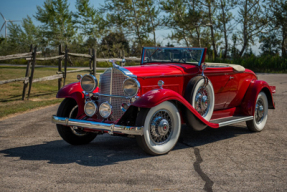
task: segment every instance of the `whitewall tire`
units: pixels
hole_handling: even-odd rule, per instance
[[[191,79],[187,85],[184,97],[203,118],[208,121],[211,119],[213,113],[215,101],[215,98],[213,86],[210,80],[208,80],[208,84],[204,87],[205,81],[203,76],[196,76]],[[196,131],[200,131],[206,128],[208,126],[200,122],[193,113],[192,113],[186,108],[184,113],[183,116],[186,123],[191,128]]]
[[[246,123],[249,130],[253,132],[259,132],[263,130],[266,124],[268,115],[268,100],[266,95],[264,92],[260,92],[257,97],[255,109],[254,116],[253,120],[247,121]]]
[[[168,101],[166,101],[158,105],[145,112],[139,113],[137,121],[140,122],[144,117],[143,127],[144,125],[144,132],[143,136],[137,136],[137,141],[141,148],[146,152],[152,155],[160,155],[168,153],[169,151],[173,149],[177,142],[180,134],[181,128],[181,121],[179,112],[175,105]]]
[[[205,88],[204,85],[204,80],[202,77],[197,83],[194,88],[194,90],[192,96],[192,105],[201,115],[205,120],[209,121],[211,119],[213,112],[215,99],[213,86],[210,80]]]

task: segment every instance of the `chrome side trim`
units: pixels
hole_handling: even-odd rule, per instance
[[[98,122],[82,120],[65,118],[66,117],[58,117],[54,115],[52,117],[52,123],[68,126],[74,126],[86,128],[91,129],[97,131],[107,131],[111,134],[115,133],[119,133],[133,135],[143,135],[143,127],[128,126],[111,124]]]
[[[233,117],[229,117],[218,119],[212,120],[209,122],[214,123],[218,123],[219,125],[219,127],[221,127],[237,123],[244,122],[251,120],[253,120],[253,116],[231,116]]]

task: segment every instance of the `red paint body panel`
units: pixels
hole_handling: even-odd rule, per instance
[[[84,113],[84,107],[85,101],[84,94],[81,92],[83,91],[79,82],[75,82],[75,83],[68,84],[61,88],[58,92],[56,96],[56,98],[71,98],[75,100],[77,102],[78,106],[78,111],[77,118],[83,115]],[[94,93],[98,92],[99,88],[96,88],[94,91]]]
[[[138,107],[146,108],[150,108],[155,106],[165,101],[172,100],[178,101],[188,108],[199,120],[210,127],[214,128],[218,128],[220,126],[217,124],[208,122],[190,105],[190,103],[185,100],[181,95],[174,91],[167,89],[158,89],[147,92],[143,95],[137,100],[133,103],[131,105]]]
[[[218,128],[218,124],[211,123],[205,120],[190,104],[183,96],[188,82],[194,77],[201,74],[201,69],[199,66],[191,64],[173,63],[149,63],[138,66],[124,67],[136,76],[140,84],[140,88],[138,94],[140,98],[130,105],[138,107],[151,108],[165,101],[171,100],[180,102],[185,106],[202,122],[212,128]],[[243,72],[237,72],[231,67],[209,67],[203,72],[209,79],[213,86],[215,95],[215,103],[214,110],[211,120],[237,115],[244,115],[248,116],[253,115],[257,96],[262,90],[270,94],[271,104],[271,108],[275,108],[272,96],[272,93],[276,93],[276,88],[273,86],[269,86],[266,82],[257,80],[257,76],[251,70],[247,69]],[[57,94],[57,98],[71,98],[75,99],[79,107],[78,114],[78,118],[83,117],[84,113],[84,107],[85,99],[79,82],[64,86]],[[164,81],[163,89],[159,89],[158,84],[159,79]],[[89,119],[92,121],[97,121],[97,119]],[[98,92],[98,88],[93,92]],[[204,62],[204,55],[202,62]],[[206,49],[204,54],[206,54]]]
[[[225,117],[231,117],[229,116],[239,115],[240,111],[239,113],[240,107],[239,109],[235,107],[233,108],[222,110],[218,110],[213,112],[213,114],[211,118],[211,120],[217,119]]]
[[[268,94],[270,94],[271,104],[271,107],[269,103],[269,108],[274,109],[275,109],[275,106],[272,95],[272,91],[269,85],[264,81],[260,80],[256,80],[251,82],[245,95],[242,101],[241,106],[241,110],[243,115],[250,116],[250,115],[253,116],[254,114],[256,102],[258,94],[262,91],[264,91],[268,98]]]

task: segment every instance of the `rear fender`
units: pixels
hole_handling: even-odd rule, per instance
[[[84,110],[85,98],[83,93],[81,92],[83,91],[79,82],[75,82],[77,83],[73,83],[66,85],[59,90],[56,96],[58,98],[69,98],[73,99],[77,102],[78,108],[78,112],[77,117],[82,116],[80,115],[84,114]],[[94,93],[98,92],[98,86],[94,91]]]
[[[157,90],[152,90],[144,94],[138,99],[133,103],[131,105],[136,107],[143,108],[151,108],[165,101],[177,101],[180,103],[194,114],[199,121],[208,126],[213,128],[217,128],[220,126],[217,124],[208,122],[191,106],[189,102],[184,99],[181,95],[174,91],[167,89],[155,89]]]
[[[253,116],[254,114],[256,102],[258,95],[262,90],[266,95],[268,100],[268,108],[271,109],[275,109],[275,104],[273,99],[272,92],[275,93],[275,87],[270,87],[267,82],[260,80],[255,80],[251,82],[241,104],[241,110],[243,114],[244,115],[249,116]]]

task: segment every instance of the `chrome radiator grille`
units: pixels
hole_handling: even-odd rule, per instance
[[[115,95],[121,96],[125,96],[124,92],[123,91],[123,83],[126,78],[127,78],[119,69],[115,68],[111,69],[109,69],[104,72],[100,77],[100,81],[99,85],[100,90],[100,94]],[[123,102],[124,103],[130,104],[130,100],[129,99],[113,97],[101,96],[99,96],[99,104],[100,104],[107,101],[112,105],[112,120],[115,121],[119,119],[123,114],[124,113],[121,108]]]

